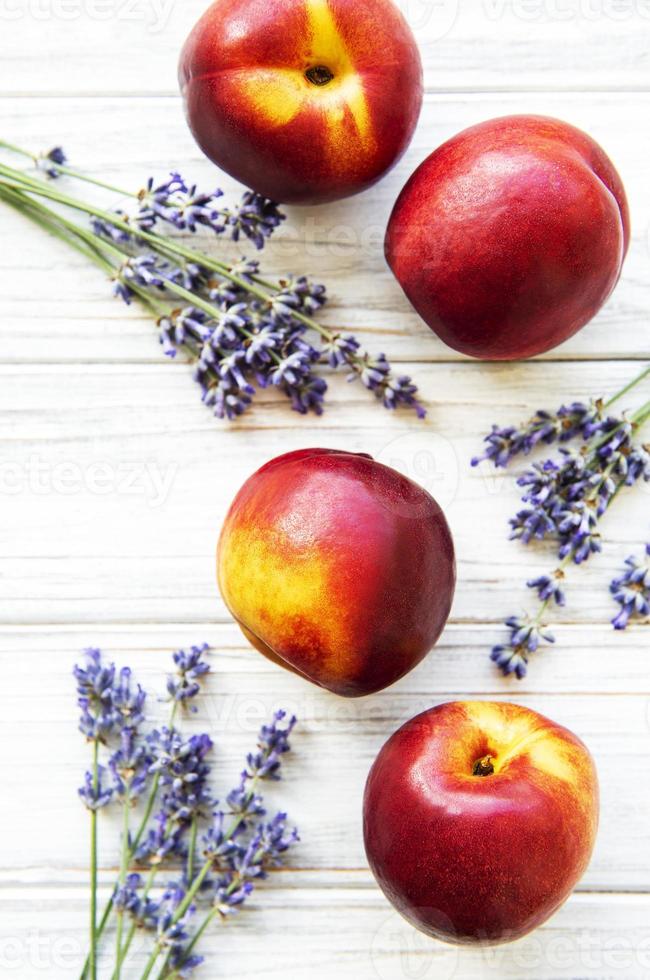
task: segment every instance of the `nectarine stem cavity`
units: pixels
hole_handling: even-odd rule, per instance
[[[473,776],[488,776],[494,774],[494,766],[490,755],[487,755],[476,761],[473,767]]]
[[[319,86],[324,86],[328,84],[334,79],[334,75],[328,67],[322,65],[318,65],[310,68],[305,72],[305,76],[310,83]]]

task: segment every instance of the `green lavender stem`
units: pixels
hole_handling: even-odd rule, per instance
[[[138,828],[129,848],[128,863],[132,861],[152,814],[158,792],[160,780],[160,773],[155,773],[144,813]],[[97,940],[101,937],[109,920],[114,904],[114,898],[112,894],[108,901],[96,930]],[[178,702],[174,702],[170,716],[169,726],[173,727],[178,706]],[[80,976],[80,980],[85,980],[90,967],[90,956],[83,967]]]
[[[124,798],[122,802],[123,808],[123,818],[120,871],[118,881],[118,887],[123,887],[126,880],[129,858],[129,789],[127,785],[125,789]],[[115,940],[116,956],[116,980],[120,980],[121,970],[120,956],[122,945],[124,918],[124,912],[120,908],[117,913],[117,923]]]
[[[174,239],[138,229],[137,237],[150,244],[153,249],[166,257],[173,256],[202,266],[213,271],[262,301],[267,303],[282,290],[281,286],[255,275],[246,280],[238,275],[225,263],[188,248]],[[50,188],[41,181],[13,168],[0,164],[0,175],[16,183],[28,193],[44,197],[107,222],[130,235],[134,234],[134,228],[115,214]],[[328,329],[306,314],[297,310],[291,315],[306,327],[313,330],[330,344],[336,337],[338,333]],[[214,308],[188,291],[180,292],[181,286],[173,290],[170,282],[169,287],[171,291],[212,315]],[[349,364],[352,370],[360,375],[365,366],[363,356],[350,353]]]
[[[91,809],[90,860],[91,893],[90,900],[90,973],[92,980],[96,980],[97,976],[97,858],[98,851],[97,842],[97,809]],[[99,756],[99,744],[96,738],[93,743],[93,753],[92,774],[93,792],[96,798],[98,788],[99,774],[98,760]]]
[[[115,969],[110,980],[117,980],[120,970],[125,961],[129,951],[137,929],[135,920],[131,925],[127,934],[125,941],[118,954]],[[154,882],[159,866],[156,865],[151,868],[143,889],[142,898],[143,902],[146,902]]]
[[[201,868],[175,912],[171,921],[172,925],[178,922],[187,911],[212,867],[212,859],[208,858]],[[161,952],[161,947],[156,944],[140,980],[146,980],[150,975],[156,963]],[[244,819],[244,812],[236,817],[224,835],[224,840],[229,840],[233,835]],[[253,776],[243,809],[248,805],[253,798],[260,776]]]
[[[608,408],[635,387],[647,377],[650,376],[650,365],[616,393],[609,400],[604,403],[604,407]]]
[[[188,884],[191,884],[193,880],[196,848],[198,829],[198,823],[197,816],[193,815],[189,838],[186,873]]]
[[[197,944],[217,915],[219,911],[217,907],[213,907],[207,914],[195,933],[185,950],[184,960],[187,960],[192,953]],[[170,980],[177,976],[182,964],[172,974],[165,974],[166,963],[158,976],[157,980],[163,980],[165,977]]]
[[[82,173],[64,164],[60,164],[48,161],[48,165],[55,169],[58,172],[93,185],[118,194],[121,196],[133,196],[128,192],[98,179]],[[14,153],[30,160],[37,165],[40,157],[16,145],[4,140],[0,140],[0,147],[9,150]]]

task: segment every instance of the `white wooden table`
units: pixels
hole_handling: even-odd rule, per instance
[[[537,657],[525,682],[503,681],[486,656],[506,617],[526,603],[524,580],[552,560],[507,542],[507,518],[518,502],[511,477],[469,469],[469,460],[492,421],[515,421],[536,408],[614,390],[636,373],[650,349],[650,73],[650,5],[644,0],[402,0],[422,44],[428,88],[421,123],[406,158],[378,187],[357,199],[321,209],[295,210],[262,259],[270,270],[307,272],[327,283],[333,299],[324,319],[357,330],[373,351],[383,350],[417,379],[430,411],[427,423],[382,411],[362,388],[333,379],[326,414],[302,419],[269,394],[237,425],[216,422],[202,406],[186,365],[164,361],[148,317],[113,300],[104,277],[19,217],[3,209],[0,257],[0,463],[20,478],[20,494],[4,481],[0,509],[0,651],[5,685],[1,718],[0,975],[24,979],[76,977],[85,942],[87,818],[75,795],[88,754],[77,732],[71,666],[80,648],[93,643],[133,666],[144,683],[159,684],[170,650],[206,638],[218,652],[196,726],[207,723],[217,741],[221,787],[228,788],[261,720],[278,704],[296,711],[302,720],[280,795],[303,834],[291,869],[277,875],[241,917],[211,934],[206,976],[272,980],[444,980],[448,978],[650,978],[650,663],[647,625],[613,634],[607,584],[626,556],[650,536],[648,488],[633,493],[608,517],[605,554],[569,575],[569,603],[556,619],[557,645]],[[379,746],[399,723],[434,702],[469,697],[519,699],[572,728],[585,739],[597,759],[602,785],[602,823],[594,859],[578,891],[547,926],[515,945],[490,951],[458,951],[423,938],[394,915],[367,871],[359,828],[364,777]],[[498,366],[467,361],[442,345],[413,314],[384,264],[380,240],[391,205],[406,176],[431,149],[469,123],[520,110],[557,115],[588,130],[619,166],[630,198],[635,233],[621,284],[595,322],[566,345],[531,363]],[[446,509],[458,545],[459,583],[451,620],[436,650],[410,676],[382,694],[356,702],[340,701],[282,672],[249,650],[228,617],[214,585],[214,545],[226,506],[246,475],[280,451],[317,444],[367,452],[410,473],[435,494]],[[115,183],[134,187],[174,166],[208,186],[221,179],[196,149],[186,129],[175,84],[176,53],[205,0],[7,1],[0,5],[0,136],[38,150],[60,142],[76,165]],[[113,875],[115,829],[108,820],[102,834],[102,879],[107,890]]]

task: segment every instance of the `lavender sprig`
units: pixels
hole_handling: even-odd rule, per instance
[[[117,672],[114,664],[105,664],[100,650],[92,648],[85,651],[85,662],[75,666],[73,672],[77,685],[78,705],[81,710],[79,727],[83,734],[93,742],[93,770],[87,776],[79,794],[91,812],[91,951],[82,972],[82,978],[96,969],[96,944],[109,919],[114,899],[110,899],[99,922],[96,915],[96,850],[97,838],[96,811],[116,799],[121,803],[123,810],[122,845],[118,891],[126,879],[128,863],[138,851],[141,839],[145,836],[158,793],[161,771],[154,771],[152,750],[153,734],[140,739],[139,730],[144,720],[146,694],[140,686],[133,684],[130,668],[124,668]],[[194,678],[204,677],[209,666],[201,659],[209,649],[206,644],[192,648],[189,654],[179,650],[173,657],[180,679],[179,684],[184,689],[184,678],[191,670]],[[132,838],[129,832],[128,817],[132,804],[147,788],[150,792],[138,830]],[[108,769],[112,777],[112,787],[103,785],[104,771],[98,762],[99,745],[113,741],[119,746],[108,759]],[[191,684],[182,701],[187,705],[198,693],[197,685]],[[180,701],[173,698],[171,717],[172,725]],[[121,941],[121,916],[118,916],[117,947]],[[117,974],[119,978],[119,953]]]
[[[253,243],[257,249],[263,249],[265,242],[286,218],[274,202],[252,191],[245,192],[239,205],[232,211],[218,204],[224,193],[218,188],[211,192],[200,192],[195,185],[188,185],[179,173],[173,171],[167,179],[157,184],[153,178],[149,178],[144,188],[137,194],[138,210],[132,220],[135,236],[138,230],[152,231],[161,221],[167,223],[179,230],[194,233],[200,228],[207,228],[219,236],[228,231],[233,241],[238,241],[242,235]]]
[[[259,788],[262,782],[280,779],[283,756],[288,752],[295,719],[278,710],[269,724],[261,727],[255,749],[249,753],[238,784],[228,793],[223,807],[217,805],[210,786],[212,741],[206,733],[183,737],[174,724],[175,713],[195,700],[209,668],[205,658],[209,646],[203,644],[173,653],[174,672],[167,678],[167,693],[172,705],[170,724],[146,732],[146,693],[133,679],[130,669],[107,664],[98,649],[86,651],[85,662],[74,669],[81,716],[80,727],[85,736],[90,730],[94,749],[94,769],[86,774],[80,793],[95,825],[97,812],[118,800],[122,808],[123,822],[120,870],[111,901],[91,938],[91,955],[81,975],[97,969],[97,943],[113,908],[117,916],[114,980],[119,980],[138,928],[149,934],[153,945],[143,976],[149,977],[160,956],[164,961],[158,977],[190,977],[204,961],[194,949],[213,917],[230,915],[244,904],[257,880],[264,878],[298,839],[297,831],[288,828],[286,814],[280,812],[269,820]],[[129,816],[133,805],[147,788],[150,795],[138,833],[130,835]],[[202,865],[196,875],[193,858],[200,832]],[[145,878],[131,868],[132,860],[150,867]],[[105,746],[109,764],[99,763],[99,746]],[[166,867],[175,877],[165,877],[161,892],[158,877]],[[204,919],[195,927],[196,913],[202,908]]]
[[[210,649],[207,643],[200,646],[192,646],[189,651],[179,650],[173,654],[173,660],[176,667],[176,674],[168,676],[167,689],[170,699],[184,705],[195,699],[200,690],[200,682],[210,670],[210,666],[202,659],[204,654]],[[192,705],[192,710],[197,711],[196,707]]]
[[[615,602],[619,604],[621,611],[611,620],[615,630],[622,630],[626,629],[631,618],[638,617],[644,617],[650,615],[650,542],[645,547],[645,560],[632,555],[625,560],[626,569],[622,575],[614,579],[610,585],[610,590]]]
[[[216,914],[227,916],[241,906],[252,892],[254,880],[265,876],[269,868],[280,861],[281,857],[298,839],[297,831],[286,829],[286,815],[280,812],[271,822],[264,822],[265,808],[257,788],[260,781],[280,779],[281,757],[290,750],[289,738],[296,722],[295,716],[282,725],[286,718],[285,712],[277,711],[270,725],[261,727],[255,751],[249,754],[239,783],[227,796],[228,809],[217,808],[201,841],[201,849],[204,862],[196,876],[188,875],[187,886],[168,924],[169,929],[181,923],[193,904],[208,896],[211,908],[192,939],[185,946],[169,950],[159,977],[166,977],[172,965],[191,968],[196,943]],[[160,943],[156,943],[146,964],[143,979],[150,975],[164,949]]]
[[[614,402],[648,377],[650,366],[606,403],[601,398],[590,403],[574,402],[553,412],[538,411],[530,421],[519,427],[494,428],[486,438],[487,447],[483,455],[472,460],[474,466],[487,458],[497,467],[506,467],[518,454],[526,455],[539,446],[558,442],[563,443],[557,457],[536,462],[517,478],[524,505],[510,521],[510,537],[528,545],[532,542],[545,540],[553,543],[560,561],[554,572],[530,579],[526,584],[535,592],[540,604],[536,616],[510,617],[504,621],[509,630],[508,640],[492,648],[491,658],[503,673],[524,678],[530,657],[542,644],[555,642],[543,620],[548,609],[565,605],[566,598],[563,584],[567,564],[581,564],[602,550],[600,522],[620,492],[640,481],[650,481],[650,446],[635,442],[636,433],[650,417],[650,401],[630,415],[614,416],[607,411]],[[644,582],[645,566],[630,558],[627,574],[612,583],[612,593],[622,609],[613,621],[616,628],[624,628],[634,611],[648,612]]]
[[[223,209],[219,202],[220,192],[200,193],[175,172],[161,184],[150,179],[140,194],[132,195],[50,160],[52,172],[94,183],[137,200],[137,212],[106,211],[63,193],[22,171],[0,164],[0,197],[80,249],[110,274],[116,295],[129,304],[135,297],[155,313],[164,352],[173,358],[179,351],[191,361],[203,401],[218,418],[234,420],[249,409],[256,393],[268,387],[280,389],[298,414],[322,414],[327,383],[318,370],[322,362],[348,371],[348,380],[358,380],[388,409],[411,407],[421,419],[426,414],[410,376],[394,374],[384,354],[372,356],[349,334],[325,328],[313,317],[326,302],[325,287],[301,276],[272,281],[262,278],[257,263],[244,260],[231,265],[185,247],[175,236],[157,233],[160,223],[188,232],[206,226],[218,234],[228,232],[236,241],[243,235],[260,248],[284,218],[273,203],[248,191],[237,209]],[[76,225],[40,203],[42,196],[89,215],[91,229]],[[4,142],[3,146],[34,159],[31,155]]]
[[[59,177],[61,173],[61,168],[66,164],[67,160],[66,156],[62,148],[58,146],[47,152],[39,154],[35,161],[37,167],[50,178],[55,179]]]

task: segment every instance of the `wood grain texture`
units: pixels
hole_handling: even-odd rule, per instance
[[[430,91],[595,90],[648,90],[648,56],[647,38],[650,27],[650,8],[645,0],[397,0],[413,27],[421,46],[426,85]],[[25,96],[68,94],[90,98],[100,94],[168,94],[176,92],[176,67],[181,43],[208,4],[203,0],[94,0],[15,0],[2,8],[3,92]]]
[[[507,542],[507,520],[518,502],[513,476],[468,465],[493,421],[507,423],[568,399],[611,394],[640,370],[650,353],[649,190],[650,4],[644,0],[400,0],[422,46],[427,92],[420,126],[410,149],[393,173],[364,196],[319,209],[291,209],[288,222],[261,259],[269,272],[307,271],[327,283],[331,299],[322,322],[350,328],[416,378],[430,412],[426,424],[381,410],[364,390],[333,376],[325,416],[301,420],[273,393],[263,393],[255,411],[234,425],[218,423],[202,407],[186,365],[164,362],[149,318],[114,301],[105,278],[4,207],[0,213],[0,662],[6,690],[0,721],[0,771],[4,806],[0,839],[0,975],[28,980],[74,977],[83,958],[87,915],[86,816],[75,795],[88,754],[76,730],[71,666],[83,646],[96,643],[162,694],[169,650],[204,639],[214,645],[213,672],[190,731],[207,724],[216,740],[217,788],[228,789],[261,721],[279,704],[300,715],[294,754],[270,802],[287,808],[303,835],[290,867],[263,888],[249,911],[208,936],[206,976],[278,980],[446,980],[647,980],[650,976],[650,719],[649,622],[615,635],[607,583],[650,529],[649,486],[626,495],[607,519],[605,553],[568,576],[568,605],[553,617],[557,644],[538,655],[525,681],[503,680],[486,657],[505,616],[529,605],[524,581],[553,564],[549,551]],[[468,697],[518,700],[567,725],[584,738],[597,759],[603,798],[601,827],[592,865],[572,899],[546,926],[518,944],[491,951],[460,951],[423,938],[393,913],[366,869],[360,833],[360,803],[365,777],[375,753],[395,727],[433,702]],[[446,349],[411,310],[382,259],[383,230],[396,194],[413,168],[436,146],[468,124],[513,111],[556,115],[588,130],[611,155],[623,176],[633,213],[633,240],[620,285],[592,325],[558,349],[525,365],[484,365]],[[273,667],[247,647],[222,604],[214,582],[214,546],[226,506],[245,477],[274,453],[315,444],[369,452],[423,483],[445,506],[458,548],[459,584],[449,625],[437,647],[412,674],[381,695],[342,702]],[[148,174],[162,176],[174,165],[206,186],[238,187],[203,160],[187,132],[174,79],[178,47],[206,0],[9,0],[0,6],[0,136],[37,150],[61,143],[78,166],[121,187],[137,189]],[[117,826],[106,814],[101,829],[102,884],[107,895],[115,868]],[[144,953],[140,943],[126,980],[140,976]],[[201,237],[193,242],[218,254],[238,253]],[[91,192],[106,204],[124,203],[114,195]],[[168,706],[156,701],[153,714],[162,721]]]
[[[334,976],[349,980],[468,980],[496,978],[546,980],[600,980],[608,978],[647,977],[650,966],[650,903],[646,895],[611,895],[575,894],[551,921],[531,936],[511,945],[490,950],[464,950],[438,944],[420,935],[396,915],[366,875],[332,872],[283,875],[270,887],[263,887],[255,904],[240,916],[216,927],[206,935],[205,947],[211,977],[244,980],[300,978],[307,972],[317,980],[330,980]],[[23,882],[9,881],[0,891],[0,952],[6,976],[34,977],[46,975],[49,980],[67,980],[77,974],[83,961],[86,908],[84,885],[76,877],[35,887],[28,876]],[[124,972],[125,980],[137,980],[144,966],[147,949],[138,937],[132,966]]]

